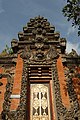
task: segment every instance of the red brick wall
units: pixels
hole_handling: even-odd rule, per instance
[[[21,57],[19,56],[21,55],[18,55],[16,67],[15,73],[14,80],[13,88],[12,95],[20,95],[21,87],[22,71],[23,71],[23,61]],[[16,110],[16,109],[18,106],[20,99],[11,99],[11,105],[10,109],[12,110]]]
[[[65,93],[66,84],[65,80],[66,80],[64,73],[64,71],[61,57],[59,57],[57,61],[57,64],[58,76],[60,84],[60,89],[63,105],[64,103],[64,106],[68,108],[70,105],[69,98],[68,94]]]

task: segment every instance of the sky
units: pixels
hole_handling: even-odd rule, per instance
[[[60,33],[60,37],[62,38],[66,38],[67,42],[67,47],[66,52],[71,52],[71,49],[75,49],[79,55],[80,53],[80,37],[78,37],[77,33],[77,29],[71,26],[71,22],[68,22],[66,18],[64,17],[62,13],[62,9],[66,3],[66,0],[0,0],[0,52],[5,48],[6,44],[10,47],[11,43],[11,40],[14,38],[18,39],[18,32],[23,31],[23,27],[29,22],[30,18],[33,18],[40,15],[41,16],[43,16],[48,19],[48,20],[51,24],[55,26],[56,30],[54,31],[59,31]]]

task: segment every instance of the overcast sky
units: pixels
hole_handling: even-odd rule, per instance
[[[6,44],[9,46],[10,46],[11,41],[13,38],[17,38],[18,39],[17,35],[19,31],[23,31],[23,26],[25,26],[28,21],[29,23],[29,19],[32,18],[33,18],[39,15],[43,16],[48,19],[48,20],[51,24],[55,26],[57,32],[58,31],[59,31],[61,36],[62,37],[67,39],[67,52],[70,52],[72,48],[75,49],[80,55],[80,37],[78,37],[77,33],[77,29],[73,28],[72,27],[70,22],[67,22],[66,18],[62,15],[62,9],[65,4],[66,4],[66,0],[0,0],[0,52],[5,48]]]

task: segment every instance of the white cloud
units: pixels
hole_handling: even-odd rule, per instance
[[[71,26],[68,28],[67,34],[68,36],[76,31],[76,28]]]
[[[67,41],[67,46],[66,50],[69,54],[72,50],[72,49],[76,50],[77,53],[80,54],[80,47],[79,49],[80,45],[79,43],[72,44],[74,43],[68,42]]]

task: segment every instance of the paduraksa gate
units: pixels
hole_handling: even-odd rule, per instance
[[[8,54],[8,53],[0,55],[0,114],[1,120],[80,120],[80,57],[73,48],[71,53],[67,53],[65,52],[66,46],[66,39],[64,38],[60,38],[60,34],[59,32],[55,32],[55,27],[50,24],[44,17],[38,16],[30,20],[24,28],[23,26],[23,32],[19,32],[18,35],[19,40],[13,39],[11,42],[11,46],[13,50],[13,54]]]

